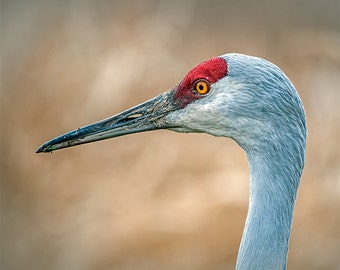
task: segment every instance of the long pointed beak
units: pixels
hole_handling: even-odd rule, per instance
[[[170,112],[178,109],[178,105],[175,104],[173,90],[168,91],[152,99],[116,115],[100,121],[72,131],[59,136],[45,143],[36,150],[36,153],[45,152],[51,152],[60,149],[101,140],[139,132],[160,129],[169,127],[164,118]]]

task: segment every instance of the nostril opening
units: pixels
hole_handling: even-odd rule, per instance
[[[134,114],[127,117],[128,121],[129,120],[135,119],[142,116],[142,114],[140,113],[138,114]]]
[[[121,123],[125,123],[138,118],[142,116],[144,114],[138,113],[137,114],[129,115],[128,117],[121,119],[117,122],[117,124]]]

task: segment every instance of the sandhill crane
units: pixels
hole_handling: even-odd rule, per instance
[[[179,132],[201,132],[233,139],[243,148],[246,153],[250,169],[250,186],[249,209],[237,259],[236,269],[285,269],[293,214],[297,192],[304,164],[306,137],[306,126],[304,109],[296,90],[284,73],[275,65],[263,59],[240,54],[226,54],[203,62],[191,70],[176,87],[152,99],[114,116],[67,133],[49,141],[38,148],[37,152],[49,152],[63,148],[133,133],[159,129],[167,129]]]

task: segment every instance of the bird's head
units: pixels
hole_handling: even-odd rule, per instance
[[[281,70],[273,64],[263,59],[239,54],[227,54],[203,62],[191,70],[176,87],[152,99],[114,116],[67,133],[49,141],[38,148],[36,152],[50,152],[58,149],[124,135],[151,130],[162,129],[169,129],[180,132],[193,132],[206,133],[216,136],[223,136],[232,138],[245,148],[255,146],[267,137],[274,136],[276,132],[292,127],[304,125],[304,114],[301,102],[293,86]]]

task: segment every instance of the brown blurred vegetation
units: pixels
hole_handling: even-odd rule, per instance
[[[59,151],[50,155],[33,153],[41,143],[59,134],[111,115],[163,92],[178,83],[188,70],[205,59],[229,52],[239,52],[263,57],[279,65],[293,81],[303,100],[307,115],[309,132],[306,164],[299,192],[291,238],[288,269],[339,269],[339,193],[340,189],[339,118],[339,1],[283,1],[178,1],[155,0],[151,1],[1,1],[1,270],[28,269],[233,269],[248,207],[248,169],[245,154],[233,141],[201,134],[179,134],[167,131],[142,133]]]

